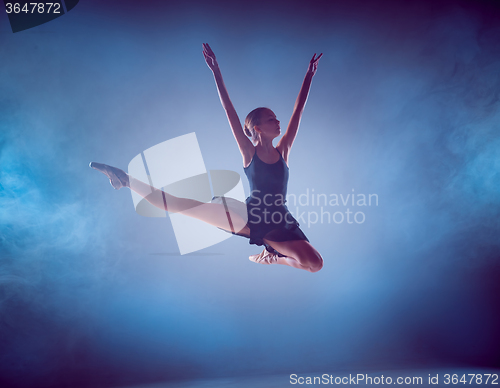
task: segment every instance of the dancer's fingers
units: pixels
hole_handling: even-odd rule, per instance
[[[214,56],[212,52],[212,54],[207,50],[205,49],[203,52],[206,57],[215,58],[215,56]]]
[[[206,46],[208,51],[211,55],[215,56],[211,48],[207,42]]]

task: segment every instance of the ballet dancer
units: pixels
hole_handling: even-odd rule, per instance
[[[243,127],[229,97],[216,57],[209,45],[203,43],[203,54],[206,62],[213,74],[221,102],[242,156],[244,169],[249,181],[251,193],[245,203],[229,198],[215,197],[210,204],[184,198],[176,197],[136,179],[120,169],[91,161],[90,166],[106,175],[115,189],[127,187],[139,194],[153,205],[172,213],[179,213],[201,220],[233,234],[248,238],[250,244],[260,245],[265,247],[262,253],[248,257],[251,261],[263,264],[280,264],[317,273],[323,266],[323,259],[319,253],[311,244],[285,205],[289,172],[288,163],[291,148],[297,134],[301,118],[307,99],[313,77],[317,70],[318,62],[322,55],[312,57],[299,93],[286,131],[275,148],[272,141],[280,135],[280,122],[272,110],[267,108],[257,108],[248,114]]]

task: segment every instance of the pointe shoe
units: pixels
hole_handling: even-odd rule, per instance
[[[249,256],[249,260],[255,262],[255,263],[266,264],[277,264],[277,261],[279,257],[277,253],[274,253],[270,252],[266,249],[264,249],[260,254],[254,255]]]
[[[129,176],[123,170],[104,164],[94,162],[91,162],[88,166],[106,175],[109,179],[112,186],[117,190],[123,187],[129,187]]]

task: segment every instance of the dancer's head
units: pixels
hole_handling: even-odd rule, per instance
[[[247,136],[249,136],[254,143],[262,141],[262,137],[270,138],[271,140],[280,135],[280,131],[279,122],[271,109],[263,107],[259,107],[250,112],[245,119],[244,131]]]

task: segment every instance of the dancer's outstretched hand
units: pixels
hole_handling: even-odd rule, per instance
[[[321,53],[317,58],[315,53],[309,64],[308,70],[307,72],[314,76],[317,70],[318,62],[320,58],[321,58],[323,54]]]
[[[209,43],[203,43],[203,54],[206,62],[209,68],[213,71],[217,71],[220,69],[219,68],[215,55],[212,50],[208,44]]]

